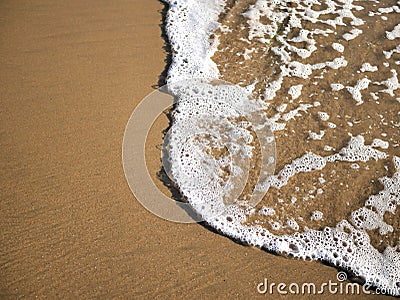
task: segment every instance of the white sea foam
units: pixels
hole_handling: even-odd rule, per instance
[[[298,233],[287,235],[278,235],[259,225],[245,225],[251,215],[271,217],[277,213],[273,208],[265,207],[257,210],[242,199],[227,204],[223,199],[234,186],[224,181],[224,169],[230,165],[232,173],[240,177],[245,171],[231,162],[229,156],[216,158],[208,155],[213,148],[222,149],[221,140],[228,143],[231,154],[244,158],[252,156],[252,134],[247,130],[248,123],[234,123],[232,120],[267,108],[281,91],[285,78],[308,79],[317,73],[328,69],[339,70],[347,67],[345,45],[363,34],[360,28],[365,22],[356,15],[363,9],[361,1],[325,1],[326,9],[314,10],[313,5],[319,1],[295,0],[296,7],[288,7],[286,1],[276,0],[272,1],[258,0],[243,14],[249,29],[249,37],[242,38],[249,46],[241,52],[245,60],[250,60],[253,50],[250,45],[256,41],[263,44],[281,59],[280,74],[272,81],[265,79],[264,102],[259,99],[251,100],[249,89],[226,85],[210,85],[203,81],[197,81],[196,89],[175,83],[194,78],[219,79],[219,71],[212,59],[218,45],[218,38],[210,39],[211,34],[219,28],[218,17],[224,10],[225,0],[169,0],[167,31],[172,47],[173,60],[168,75],[168,82],[173,84],[177,98],[172,128],[170,153],[171,175],[190,204],[212,226],[224,234],[247,243],[272,251],[283,252],[295,257],[323,260],[348,269],[371,285],[392,290],[392,294],[400,294],[396,289],[400,284],[400,260],[399,247],[388,247],[381,253],[372,246],[366,230],[378,230],[382,235],[398,230],[385,222],[384,213],[393,213],[400,204],[400,159],[396,156],[391,157],[395,171],[391,177],[384,177],[379,180],[384,188],[378,193],[369,196],[364,206],[353,211],[349,219],[341,221],[334,227],[327,227],[321,231],[306,229],[302,233],[296,220],[291,215],[283,222],[269,220],[272,229],[278,231],[283,228],[290,228]],[[301,173],[321,171],[329,164],[351,163],[351,168],[358,171],[367,161],[388,159],[389,142],[376,138],[370,145],[366,145],[362,134],[349,138],[347,145],[337,150],[327,144],[324,148],[329,154],[324,156],[308,152],[287,164],[275,175],[271,174],[256,186],[256,190],[280,189],[288,184],[290,179]],[[393,63],[386,62],[391,71],[392,76],[383,81],[371,81],[368,77],[357,78],[351,83],[330,83],[331,90],[350,94],[357,105],[364,104],[371,84],[382,88],[372,93],[376,98],[383,93],[395,97],[399,88],[398,73]],[[289,87],[290,102],[297,101],[288,112],[288,102],[277,107],[275,115],[258,124],[259,129],[270,127],[272,131],[284,130],[289,122],[295,122],[311,110],[321,105],[302,103],[301,99],[310,96],[302,94],[303,83]],[[335,36],[337,27],[348,28],[343,35],[343,43],[334,43],[330,46],[335,50],[336,57],[331,60],[309,64],[301,60],[313,57],[317,49],[316,36]],[[329,128],[318,132],[309,131],[309,137],[314,140],[323,140],[326,131],[333,131],[336,127],[335,123],[327,121],[332,117],[320,110],[317,117]],[[396,6],[380,8],[369,13],[370,17],[400,12]],[[387,40],[398,40],[400,24],[386,31]],[[303,21],[330,26],[325,29],[302,28]],[[330,217],[319,211],[314,211],[309,219],[317,222]],[[399,46],[384,51],[385,58],[389,60],[400,52]],[[361,67],[360,72],[375,72],[379,69],[366,61]],[[287,34],[294,28],[300,29],[298,36],[287,40]],[[330,179],[320,177],[319,183],[323,184]],[[230,32],[230,27],[220,28],[223,33]],[[325,190],[315,188],[315,193],[321,195]],[[352,127],[358,120],[346,120]],[[279,43],[279,47],[271,44],[274,39]],[[292,198],[292,204],[301,199]],[[282,203],[283,199],[279,198],[275,202]],[[272,156],[268,161],[275,162]]]
[[[345,49],[343,45],[339,43],[333,43],[332,46],[332,48],[339,52],[344,52],[344,48]]]
[[[218,16],[223,11],[225,0],[204,0],[200,1],[192,0],[180,0],[172,1],[165,1],[169,3],[169,7],[166,27],[169,39],[171,43],[172,49],[173,60],[168,72],[168,83],[189,78],[218,78],[219,72],[215,64],[211,59],[216,45],[210,44],[210,34],[219,27]]]
[[[400,24],[396,25],[394,29],[392,31],[388,31],[387,30],[386,35],[389,40],[394,40],[396,38],[400,38]]]
[[[378,71],[378,67],[377,66],[373,66],[369,63],[364,63],[361,68],[360,71],[363,72],[373,72]]]
[[[355,86],[348,86],[346,87],[349,92],[357,103],[357,105],[361,105],[364,101],[362,100],[362,96],[361,91],[367,89],[371,81],[367,78],[364,78],[359,80]]]

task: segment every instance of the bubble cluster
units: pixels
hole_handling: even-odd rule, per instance
[[[171,175],[188,201],[207,223],[224,234],[249,244],[293,257],[325,261],[342,268],[347,268],[373,286],[390,290],[393,295],[400,295],[400,244],[395,240],[380,250],[374,247],[374,235],[386,240],[392,234],[398,235],[398,220],[391,223],[389,216],[398,216],[400,201],[400,158],[398,133],[400,129],[398,67],[400,63],[399,26],[397,22],[400,2],[383,3],[375,1],[331,0],[322,2],[315,0],[273,1],[259,0],[233,4],[226,1],[169,0],[167,28],[173,51],[173,60],[168,76],[170,83],[186,78],[229,79],[242,87],[202,84],[194,91],[177,86],[174,91],[177,97],[170,140]],[[276,173],[267,175],[255,185],[253,191],[269,191],[270,200],[255,207],[245,201],[246,194],[233,201],[226,201],[235,189],[243,183],[228,178],[241,178],[248,171],[233,158],[238,157],[247,162],[255,159],[255,140],[250,128],[252,124],[241,118],[258,111],[257,130],[268,128],[275,133],[279,151],[277,158],[267,155],[267,161],[278,166]],[[333,217],[318,198],[347,204],[348,214],[333,226],[323,226]],[[367,174],[371,178],[368,189],[360,190],[366,179],[353,180],[361,187],[349,186],[345,178],[354,178],[359,174]],[[356,199],[342,199],[341,190],[349,190],[359,188],[361,196]],[[301,218],[296,215],[297,208],[309,205],[310,211]],[[309,185],[295,180],[308,173]],[[366,40],[368,34],[381,40]],[[371,24],[382,34],[375,34]],[[333,194],[335,198],[325,198]]]

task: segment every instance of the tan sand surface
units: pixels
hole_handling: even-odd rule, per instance
[[[155,0],[105,1],[4,0],[0,2],[0,70],[1,124],[0,128],[1,180],[0,229],[0,298],[9,299],[20,297],[35,298],[104,298],[117,297],[132,298],[257,297],[256,285],[267,277],[270,282],[318,282],[336,281],[336,269],[318,263],[290,260],[238,244],[198,224],[176,224],[161,219],[146,211],[134,198],[125,180],[121,160],[121,145],[125,126],[133,109],[145,95],[153,91],[165,66],[166,53],[161,28],[163,4]],[[155,151],[161,142],[161,129],[168,126],[166,117],[156,129],[149,142],[149,151]],[[154,175],[159,169],[159,158],[148,154],[150,167]],[[326,295],[325,299],[344,298],[339,295]],[[361,295],[347,298],[352,299],[364,299]]]

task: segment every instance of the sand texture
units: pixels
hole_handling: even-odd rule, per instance
[[[155,0],[77,1],[24,0],[12,1],[0,1],[0,83],[1,111],[0,142],[1,166],[0,245],[0,298],[114,298],[223,298],[258,297],[256,286],[266,278],[272,282],[310,282],[321,283],[336,279],[337,270],[319,263],[291,260],[238,244],[198,224],[177,224],[160,219],[148,212],[134,198],[125,180],[121,160],[121,146],[125,126],[133,109],[145,95],[153,91],[165,69],[167,54],[161,28],[164,5]],[[169,125],[165,117],[156,126],[148,144],[148,164],[154,176],[160,169],[159,149],[162,139],[161,131]],[[341,295],[326,295],[323,299],[343,299]],[[321,299],[321,295],[298,297],[304,299]],[[365,299],[363,295],[345,296],[349,299]],[[369,299],[380,299],[377,295]]]

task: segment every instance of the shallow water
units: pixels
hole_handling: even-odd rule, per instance
[[[386,288],[393,295],[400,294],[400,145],[400,86],[398,80],[400,73],[400,28],[398,24],[400,9],[398,1],[268,1],[264,0],[224,1],[170,1],[167,29],[173,49],[173,62],[168,75],[169,84],[191,78],[222,79],[244,87],[240,93],[233,86],[211,87],[214,92],[206,93],[210,86],[200,83],[198,91],[186,93],[177,92],[178,104],[174,119],[172,142],[176,146],[170,153],[174,178],[183,194],[208,223],[225,234],[250,244],[295,257],[323,260],[346,269],[378,288]],[[238,135],[232,142],[239,149],[231,155],[248,156],[254,169],[242,194],[234,204],[224,202],[224,194],[228,189],[223,175],[242,177],[241,169],[230,161],[229,155],[216,157],[211,150],[217,147],[208,139],[196,139],[196,143],[182,143],[182,136],[195,135],[197,129],[216,117],[223,118]],[[276,147],[275,174],[271,174],[258,185],[254,182],[260,157],[256,139],[248,123],[243,127],[243,118],[256,111],[264,117],[264,124],[256,126],[274,131]],[[254,207],[247,202],[254,190],[268,191],[260,203]],[[224,211],[221,215],[209,214],[217,208]],[[200,116],[193,122],[193,112]],[[209,162],[208,169],[199,162]]]

